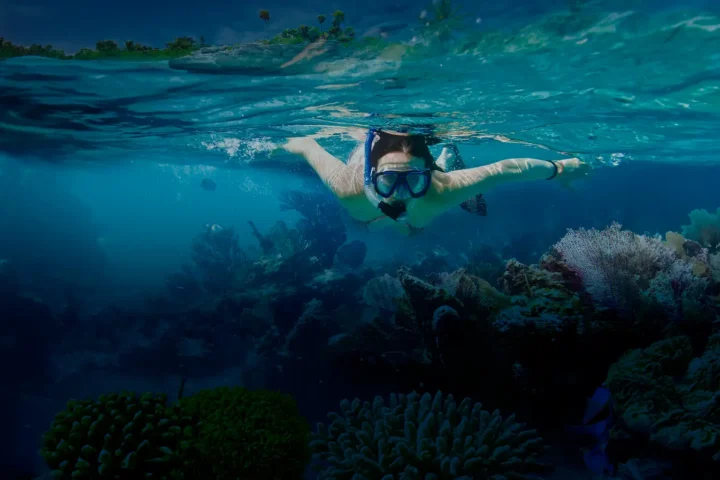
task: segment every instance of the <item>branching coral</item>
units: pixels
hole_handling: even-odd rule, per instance
[[[471,479],[478,480],[529,479],[546,468],[537,458],[543,451],[543,443],[534,430],[524,430],[524,425],[515,421],[514,414],[504,419],[497,410],[491,413],[482,409],[481,404],[466,398],[458,405],[451,394],[444,398],[442,393],[420,395],[414,392],[408,395],[391,395],[388,407],[381,397],[376,397],[372,404],[356,399],[352,402],[345,400],[341,403],[342,415],[331,413],[327,416],[333,421],[328,428],[320,422],[311,445],[316,460],[329,462],[330,466],[320,472],[319,478],[323,480],[410,480]]]

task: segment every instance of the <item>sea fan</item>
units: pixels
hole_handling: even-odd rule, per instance
[[[365,285],[363,292],[363,299],[366,304],[372,307],[375,307],[390,311],[396,311],[398,307],[398,302],[407,297],[400,280],[385,273],[383,276],[372,279]]]

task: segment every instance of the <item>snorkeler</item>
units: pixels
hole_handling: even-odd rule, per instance
[[[431,153],[425,136],[370,129],[364,141],[354,150],[346,164],[326,151],[311,137],[292,137],[282,147],[285,151],[303,156],[327,187],[333,192],[350,215],[373,231],[392,226],[404,234],[410,234],[423,228],[443,213],[501,184],[516,181],[551,179],[558,178],[564,185],[587,174],[590,167],[576,158],[553,161],[527,158],[506,159],[489,165],[463,169],[453,169],[454,157],[452,148],[445,147],[436,162]]]

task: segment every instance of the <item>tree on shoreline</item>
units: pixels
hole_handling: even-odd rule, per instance
[[[260,18],[265,22],[266,26],[270,20],[270,15],[268,10],[260,10],[259,15]]]
[[[195,39],[185,35],[167,43],[164,49],[155,48],[141,44],[131,40],[126,40],[121,48],[115,40],[103,40],[96,42],[95,49],[89,48],[83,48],[73,55],[67,55],[64,51],[56,49],[50,45],[42,46],[38,44],[34,44],[28,47],[14,44],[1,37],[0,42],[0,59],[27,56],[37,56],[50,58],[86,60],[108,58],[124,58],[133,59],[146,57],[151,58],[165,58],[186,55],[198,48]]]

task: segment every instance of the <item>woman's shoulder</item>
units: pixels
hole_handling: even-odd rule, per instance
[[[365,143],[361,142],[352,150],[348,157],[347,164],[350,165],[358,165],[364,167],[365,160],[364,156],[364,144]]]

